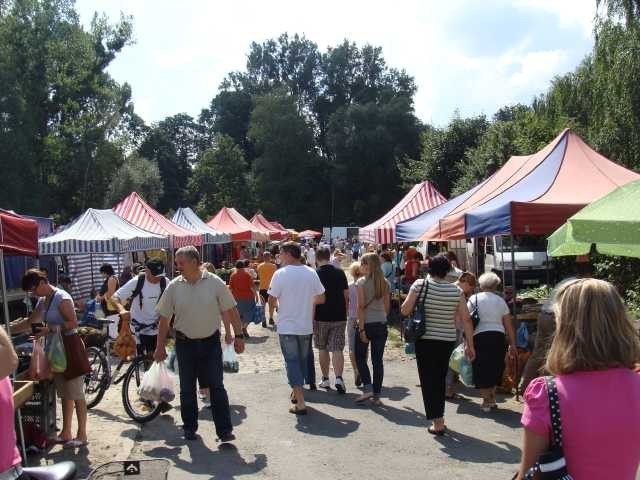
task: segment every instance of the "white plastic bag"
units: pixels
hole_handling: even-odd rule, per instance
[[[228,372],[235,373],[239,371],[239,365],[238,358],[235,351],[234,344],[233,343],[225,345],[223,353],[223,370]]]
[[[461,369],[461,363],[465,356],[464,348],[464,344],[459,344],[453,351],[450,358],[449,364],[449,368],[455,372],[459,374]]]
[[[164,362],[154,362],[148,371],[145,372],[139,390],[140,399],[157,402],[159,401],[169,403],[174,400],[175,396],[173,378],[167,369]]]

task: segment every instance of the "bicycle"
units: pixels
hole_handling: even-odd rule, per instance
[[[110,386],[122,383],[122,400],[125,411],[133,420],[139,423],[146,423],[157,417],[163,411],[161,402],[144,401],[139,398],[138,392],[144,373],[152,366],[153,360],[149,355],[138,355],[130,359],[120,359],[113,374],[109,360],[109,353],[111,345],[111,338],[106,334],[100,344],[87,346],[87,353],[92,371],[85,375],[85,397],[87,401],[87,409],[97,406]],[[110,320],[95,320],[104,328],[114,322]],[[125,363],[129,364],[128,368],[120,375],[121,370]]]

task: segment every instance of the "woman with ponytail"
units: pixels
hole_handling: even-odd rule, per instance
[[[356,283],[358,291],[358,334],[356,342],[356,359],[358,368],[363,386],[363,394],[355,401],[361,403],[370,400],[376,405],[380,405],[380,396],[384,374],[383,355],[388,334],[387,327],[387,317],[390,307],[390,286],[383,273],[379,256],[374,253],[367,253],[361,258],[360,269],[362,276]],[[373,372],[373,382],[367,361],[369,344],[371,342],[371,360]]]

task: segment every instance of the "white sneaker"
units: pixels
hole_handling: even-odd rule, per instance
[[[346,390],[344,382],[342,378],[341,377],[337,377],[335,383],[335,387],[337,391],[341,394],[345,394],[346,392]]]
[[[323,379],[319,385],[318,384],[319,388],[323,388],[328,389],[330,388],[330,381],[327,377],[326,379]]]

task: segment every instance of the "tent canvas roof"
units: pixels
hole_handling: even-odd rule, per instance
[[[576,213],[563,225],[548,238],[548,251],[550,256],[582,255],[590,253],[592,243],[600,254],[640,257],[640,180],[622,186]]]
[[[263,229],[258,227],[253,224],[232,207],[223,207],[216,215],[206,223],[213,228],[231,235],[232,241],[245,241],[249,240],[260,241],[266,241],[269,237],[269,232]]]
[[[176,224],[191,231],[204,234],[204,244],[218,244],[231,242],[231,237],[227,234],[212,228],[199,218],[195,212],[190,207],[178,208],[171,220]]]
[[[14,213],[0,209],[0,248],[5,254],[12,255],[36,256],[38,253],[38,225],[35,220],[23,217]]]
[[[270,222],[258,211],[250,220],[252,224],[261,229],[265,230],[269,232],[269,238],[272,240],[279,240],[285,238],[290,233],[285,230],[277,228]]]
[[[41,255],[68,255],[92,253],[120,253],[165,248],[169,246],[167,237],[149,232],[134,225],[117,215],[111,209],[99,210],[90,208],[62,230],[52,235],[38,240]]]
[[[199,246],[203,244],[203,235],[184,228],[172,222],[154,209],[142,199],[142,197],[135,192],[133,192],[123,200],[113,209],[119,216],[145,230],[158,234],[170,237],[172,239],[171,246],[177,248],[190,245]]]
[[[396,224],[403,221],[417,216],[447,201],[434,186],[431,182],[426,181],[415,185],[405,196],[401,201],[382,217],[368,225],[359,229],[359,239],[365,241],[383,244],[397,242],[396,233]]]
[[[280,230],[289,232],[288,231],[288,229],[281,224],[281,223],[273,221],[270,221],[272,222],[268,222],[272,225],[277,229]]]
[[[420,236],[421,240],[445,240],[487,236],[510,233],[539,235],[551,233],[570,216],[585,206],[620,186],[640,178],[637,174],[607,159],[592,149],[576,134],[566,128],[553,141],[538,152],[531,155],[511,157],[502,168],[474,189],[458,204],[444,214]]]

